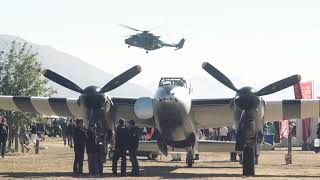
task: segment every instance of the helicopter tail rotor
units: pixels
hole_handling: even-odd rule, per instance
[[[185,38],[183,38],[183,40],[182,38],[178,44],[177,43],[175,47],[177,48],[174,50],[178,50],[182,48],[183,48],[185,42]]]

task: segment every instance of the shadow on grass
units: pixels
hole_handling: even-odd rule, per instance
[[[174,167],[152,166],[143,166],[140,171],[142,177],[159,177],[163,179],[187,179],[200,178],[223,177],[242,177],[242,174],[234,174],[212,173],[209,172],[204,174],[200,174],[196,173],[197,169],[206,168],[211,168],[209,167],[195,167],[190,169],[194,170],[189,173],[185,173],[173,172],[180,167]],[[84,178],[88,178],[87,174],[83,176],[76,176],[71,172],[0,172],[0,178],[39,178],[39,179],[47,177],[52,178],[65,177]],[[256,175],[255,177],[275,178],[317,178],[320,176],[304,175]],[[107,179],[108,177],[113,178],[110,172],[106,172],[102,177]],[[240,168],[238,167],[211,167],[214,168]],[[130,171],[131,167],[128,167],[128,171]]]

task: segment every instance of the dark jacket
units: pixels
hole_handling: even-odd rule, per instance
[[[37,134],[38,130],[37,126],[35,124],[31,126],[31,128],[30,133],[33,134]]]
[[[0,123],[0,139],[1,141],[5,141],[7,139],[8,133],[8,126],[2,123]]]
[[[115,148],[119,150],[126,150],[128,149],[129,135],[129,131],[127,127],[120,127],[118,126],[116,130],[115,137]]]
[[[139,128],[138,128],[134,126],[135,127],[129,128],[129,141],[128,148],[130,149],[137,150],[139,145],[139,138],[141,134],[139,130]]]
[[[88,130],[87,133],[87,138],[86,143],[87,141],[86,148],[86,152],[89,154],[98,152],[97,151],[96,138],[94,133],[90,130]]]
[[[84,128],[78,127],[76,126],[74,129],[73,137],[74,143],[74,149],[76,152],[79,148],[79,150],[84,150],[86,142],[86,138],[87,139],[86,133]]]

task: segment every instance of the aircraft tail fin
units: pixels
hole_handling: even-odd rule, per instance
[[[183,39],[181,39],[179,43],[175,45],[176,49],[174,50],[178,50],[182,48],[183,48],[183,46],[185,41],[184,37]]]

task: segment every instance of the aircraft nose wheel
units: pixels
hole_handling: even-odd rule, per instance
[[[145,52],[148,54],[148,51]]]
[[[130,46],[127,47],[130,48]]]

